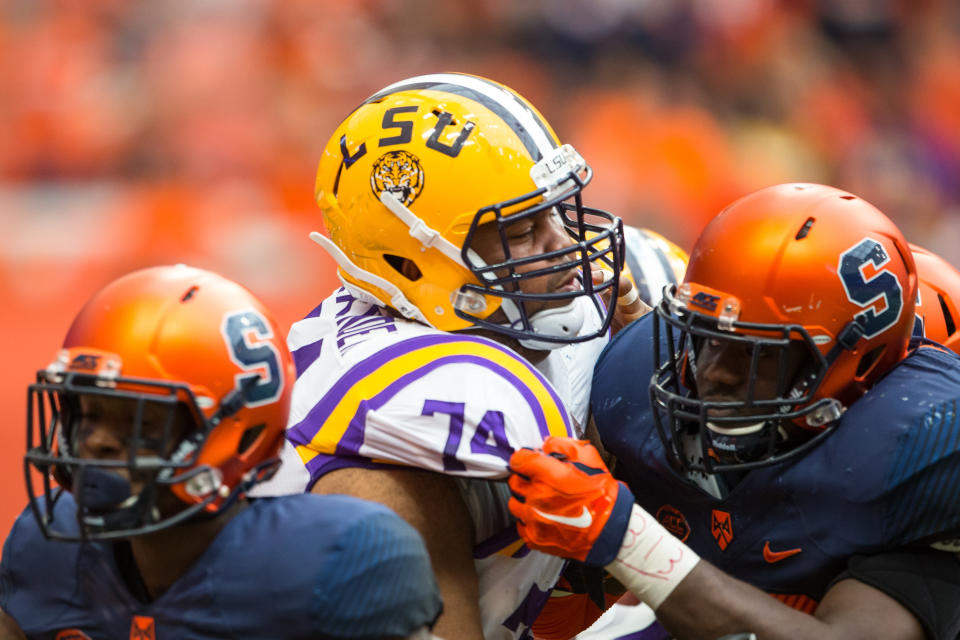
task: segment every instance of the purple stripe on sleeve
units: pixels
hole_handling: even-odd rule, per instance
[[[343,468],[390,469],[402,468],[404,465],[375,462],[362,456],[354,457],[340,457],[323,454],[318,454],[305,465],[310,475],[310,480],[305,491],[309,492],[320,477],[330,472]]]
[[[447,364],[464,363],[474,364],[495,372],[504,379],[512,383],[525,399],[534,414],[540,434],[545,438],[550,434],[549,429],[543,409],[532,391],[511,372],[485,358],[471,355],[450,355],[438,359],[402,376],[394,381],[378,394],[369,400],[361,401],[357,411],[352,418],[344,435],[339,442],[336,449],[336,455],[357,455],[364,438],[366,414],[371,410],[379,409],[398,393],[418,379]],[[322,426],[322,421],[309,430],[314,433]],[[296,426],[309,426],[306,420]],[[561,404],[563,419],[568,420]],[[326,420],[329,414],[322,418]]]
[[[296,374],[298,378],[302,375],[305,370],[319,357],[323,340],[321,339],[315,342],[305,345],[292,352],[296,370]]]
[[[446,334],[421,336],[398,342],[385,348],[356,364],[343,374],[302,420],[287,431],[287,438],[295,444],[306,445],[319,430],[350,389],[358,382],[395,358],[425,347],[452,342],[474,342],[493,347],[509,355],[525,365],[545,386],[556,404],[560,409],[564,422],[569,426],[570,422],[565,408],[551,385],[540,372],[527,363],[514,352],[492,341],[473,337],[459,336]],[[482,362],[492,365],[489,361],[480,358]],[[387,388],[394,388],[396,382]],[[522,385],[528,394],[530,390]]]
[[[323,304],[323,301],[306,315],[304,319],[319,317],[321,315]]]

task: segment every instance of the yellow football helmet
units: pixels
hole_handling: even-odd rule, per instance
[[[404,316],[448,332],[482,326],[518,339],[526,346],[543,349],[591,339],[607,331],[615,305],[605,306],[597,294],[617,287],[617,276],[597,285],[581,275],[578,290],[534,294],[521,292],[519,284],[524,280],[575,268],[589,275],[591,263],[605,264],[618,274],[624,259],[621,220],[608,213],[582,206],[581,191],[593,176],[590,167],[570,145],[561,145],[550,126],[530,103],[504,85],[479,77],[454,72],[408,78],[385,88],[361,103],[334,132],[319,162],[315,196],[322,211],[330,239],[316,233],[310,236],[336,259],[341,281],[355,297],[393,308]],[[560,214],[572,243],[561,249],[522,258],[510,257],[505,229],[510,223],[552,208]],[[488,265],[470,246],[478,225],[496,224],[506,257],[503,262]],[[565,305],[529,314],[525,303],[569,299]],[[516,268],[545,259],[551,266],[520,274]],[[495,322],[489,317],[500,308],[508,322]],[[404,259],[418,267],[404,275]],[[591,312],[597,321],[585,322]]]

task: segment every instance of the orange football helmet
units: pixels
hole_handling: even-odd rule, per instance
[[[667,291],[654,316],[656,374],[649,385],[655,420],[671,460],[680,468],[712,472],[769,465],[808,449],[833,429],[842,412],[905,355],[913,327],[918,275],[908,245],[900,231],[884,214],[860,198],[832,187],[810,184],[784,184],[759,190],[736,201],[714,218],[702,232],[692,252],[683,284]],[[696,387],[698,349],[708,341],[712,349],[735,344],[748,367],[745,398],[700,399]],[[757,397],[758,363],[777,360],[775,397]],[[699,433],[699,447],[690,444],[690,435]]]
[[[960,354],[960,336],[957,332],[957,324],[960,319],[960,308],[956,305],[960,297],[960,272],[940,256],[911,243],[910,248],[917,266],[919,281],[919,287],[916,311],[915,337],[924,337],[939,343]]]
[[[269,312],[249,291],[232,281],[207,271],[179,265],[143,269],[119,278],[94,295],[75,318],[55,361],[39,373],[28,394],[28,450],[25,460],[28,493],[42,530],[48,537],[62,539],[113,539],[148,533],[177,524],[200,514],[218,514],[249,488],[275,471],[284,434],[295,373],[292,359]],[[79,452],[85,402],[123,402],[134,408],[128,437],[119,439],[128,450],[105,460]],[[73,494],[78,506],[78,523],[53,523],[53,505],[65,488]],[[40,510],[30,468],[41,471],[46,509]],[[144,480],[138,492],[131,489],[132,477]],[[175,506],[162,513],[162,500]],[[157,423],[146,428],[147,417]],[[143,453],[149,441],[150,456]]]

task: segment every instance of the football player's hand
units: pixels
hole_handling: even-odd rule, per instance
[[[624,537],[634,501],[630,490],[610,474],[596,449],[586,441],[551,436],[544,441],[542,449],[520,449],[511,456],[509,485],[513,496],[508,505],[511,512],[518,520],[518,532],[530,548],[559,556],[576,559],[590,566],[604,566],[615,559]]]
[[[618,287],[615,312],[611,322],[611,330],[614,335],[626,325],[650,312],[652,308],[640,298],[638,289],[631,280],[623,274],[621,274]],[[609,276],[609,272],[598,266],[592,273],[594,284],[600,284]],[[604,298],[604,303],[610,305],[609,296]]]

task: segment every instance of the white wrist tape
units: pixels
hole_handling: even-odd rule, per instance
[[[618,306],[628,306],[632,304],[639,298],[639,294],[636,287],[634,286],[625,294],[621,296],[618,296],[617,301]]]
[[[676,587],[696,565],[700,559],[690,548],[670,533],[642,508],[635,504],[621,547],[616,559],[606,566],[607,571],[616,578],[644,603],[656,610]]]

